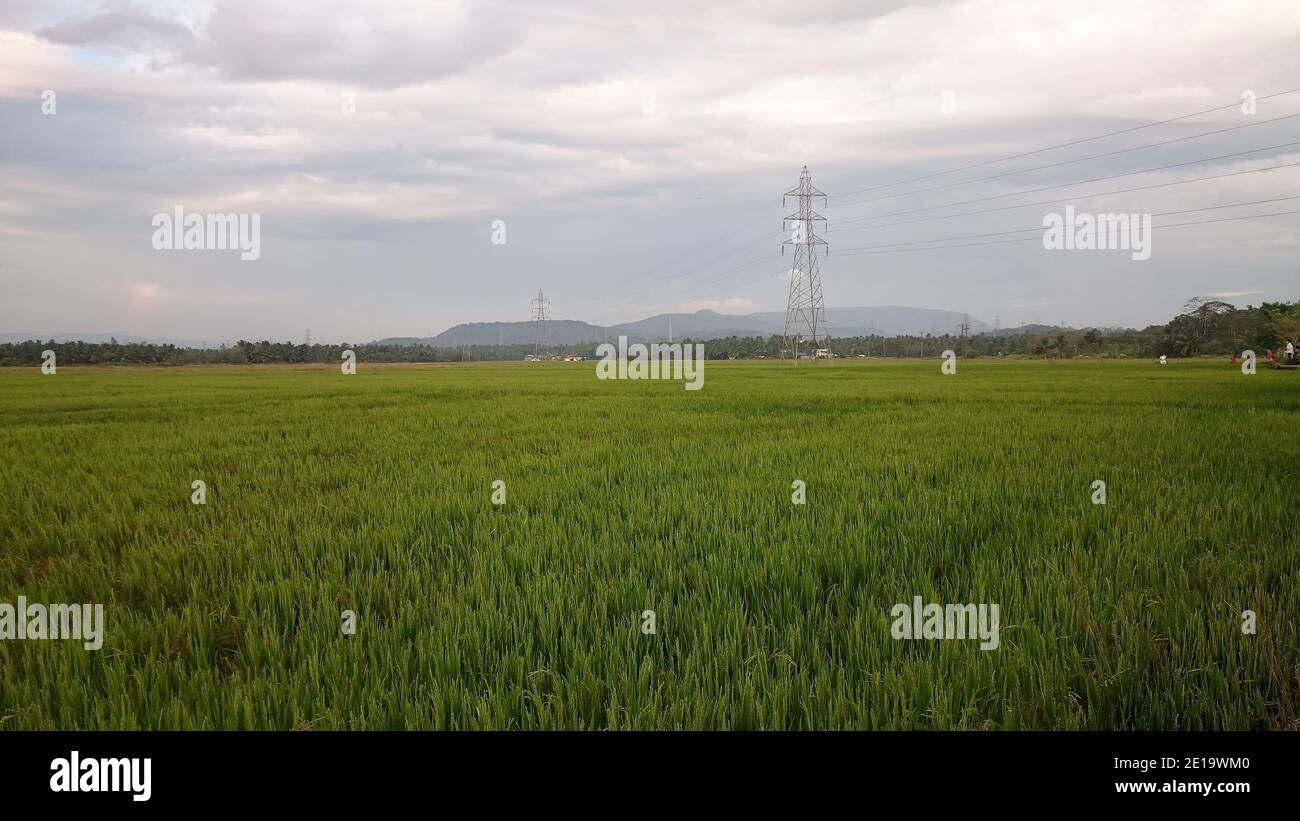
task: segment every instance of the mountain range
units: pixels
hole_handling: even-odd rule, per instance
[[[764,312],[729,316],[708,309],[692,313],[660,314],[634,322],[608,326],[602,326],[576,320],[550,320],[547,324],[547,339],[553,346],[616,340],[620,336],[626,336],[633,342],[688,338],[701,340],[735,336],[767,336],[783,334],[785,326],[785,312]],[[965,315],[951,311],[901,306],[828,308],[827,313],[832,336],[845,337],[875,334],[889,336],[932,333],[938,335],[958,332]],[[537,330],[533,321],[461,323],[433,337],[395,337],[379,340],[380,344],[445,346],[450,347],[462,345],[532,344]],[[972,334],[992,330],[987,323],[971,318]]]
[[[730,315],[708,310],[693,312],[660,314],[636,321],[607,327],[577,320],[550,320],[547,324],[547,341],[556,346],[617,340],[622,335],[633,341],[661,341],[669,338],[705,340],[733,336],[770,336],[784,333],[785,315],[783,311]],[[872,306],[827,309],[831,335],[840,338],[875,334],[884,336],[957,334],[965,315],[952,311],[902,306]],[[461,323],[431,337],[388,337],[375,341],[379,344],[454,347],[464,345],[533,344],[536,332],[533,321]],[[103,342],[173,344],[179,347],[197,348],[203,345],[200,341],[104,332],[16,333],[0,333],[0,343],[40,340]],[[1037,324],[1014,328],[1001,328],[998,333],[1009,335],[1046,333],[1058,327]],[[990,324],[971,317],[971,334],[976,335],[995,331]],[[211,348],[234,340],[211,340],[206,343]]]

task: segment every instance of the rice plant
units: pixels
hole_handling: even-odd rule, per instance
[[[679,382],[597,381],[589,363],[368,366],[345,378],[336,367],[257,367],[0,369],[0,601],[104,603],[104,646],[91,652],[75,641],[0,640],[0,728],[707,728],[1208,729],[1300,727],[1300,515],[1300,381],[1293,372],[1244,375],[1224,362],[972,361],[945,377],[937,361],[709,362],[705,389],[687,393]],[[1001,637],[995,651],[971,641],[895,640],[890,609],[917,596],[928,602],[998,603]],[[191,503],[194,481],[205,482],[206,504]],[[806,504],[792,504],[794,481],[806,483]],[[1094,504],[1094,481],[1105,482],[1106,504]],[[342,612],[355,613],[355,633],[341,630]],[[1243,633],[1245,610],[1258,619],[1255,633]],[[495,481],[504,482],[505,504],[492,502]]]

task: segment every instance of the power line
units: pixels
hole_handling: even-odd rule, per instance
[[[914,219],[848,229],[831,229],[832,233],[836,230],[865,230],[871,228],[881,228],[927,221],[931,221],[1045,205],[1068,201],[1156,188],[1166,187],[1282,168],[1300,166],[1298,162],[1213,175],[1195,179],[1150,185],[1084,195],[967,212]],[[773,253],[746,262],[710,278],[692,283],[683,288],[657,296],[661,300],[672,300],[692,294],[702,287],[727,280],[763,262],[777,258]],[[1187,212],[1227,207],[1239,207],[1251,204],[1260,204],[1289,198],[1284,197],[1247,203],[1239,203],[1210,207],[1206,209],[1186,209]],[[631,305],[636,299],[603,303],[602,307],[617,309]],[[855,255],[859,248],[851,248],[836,252],[836,256]],[[695,294],[697,300],[722,292],[715,291],[703,295]],[[1177,214],[1185,211],[1172,211],[1152,215],[1156,216]],[[948,241],[956,238],[933,239],[925,242],[935,242]],[[973,236],[994,236],[1011,232],[995,232],[990,234]],[[900,243],[897,245],[920,244],[916,243]],[[877,249],[883,246],[868,246]]]
[[[1020,192],[1016,192],[975,199],[901,212],[895,212],[872,216],[852,219],[844,222],[849,223],[882,219],[890,216],[903,215],[941,208],[1001,198],[1040,191],[1085,184],[1092,182],[1129,176],[1193,164],[1238,156],[1274,148],[1291,146],[1299,143],[1287,143],[1280,146],[1274,146],[1245,152],[1241,152],[1196,160],[1172,165],[1104,177],[1053,186],[1042,187]],[[1135,187],[1080,197],[1075,197],[1071,199],[1079,199],[1102,195],[1106,193],[1126,193],[1188,183],[1222,178],[1241,174],[1294,166],[1300,163],[1287,163],[1259,169],[1250,169],[1222,174],[1203,177],[1190,180]],[[1010,206],[966,212],[959,214],[931,217],[914,220],[897,221],[880,225],[862,226],[855,228],[846,228],[842,227],[829,229],[826,233],[849,230],[865,230],[871,228],[885,227],[929,220],[946,219],[961,216],[980,214],[1025,207],[1036,204],[1049,204],[1063,200],[1050,200],[1030,204]],[[1093,159],[1098,157],[1158,146],[1180,141],[1236,129],[1269,123],[1282,119],[1288,119],[1293,117],[1300,116],[1300,114],[1292,114],[1270,120],[1235,127],[1177,139],[1124,150],[1082,159]],[[695,271],[754,246],[767,239],[760,237],[754,241],[728,251],[702,263]],[[654,290],[665,281],[685,275],[681,273],[653,282],[634,287],[620,295],[620,299],[631,294],[639,294]],[[1032,169],[1025,169],[1024,171],[1040,170],[1044,168],[1067,164],[1082,160],[1072,160],[1066,162],[1053,164]],[[757,221],[752,221],[727,234],[733,235],[743,229],[754,225]],[[607,303],[589,303],[586,307],[593,307],[598,308],[607,307]],[[1007,174],[999,175],[981,179],[992,179],[1013,174],[1023,173],[1021,170]],[[713,243],[709,243],[702,247],[707,247]],[[977,182],[982,180],[972,180],[971,182]],[[1279,92],[1283,94],[1292,92]],[[666,265],[658,267],[670,267]],[[903,192],[906,193],[917,193],[915,192]],[[624,302],[629,301],[624,298]]]
[[[626,283],[638,278],[672,267],[693,257],[704,250],[727,238],[770,218],[774,212],[778,212],[782,209],[778,207],[773,209],[769,209],[754,219],[736,228],[722,234],[694,249],[659,265],[630,274],[622,278],[621,282]],[[729,255],[724,253],[719,259]]]
[[[1300,162],[1296,162],[1210,175],[1193,179],[1146,185],[1020,204],[905,220],[851,228],[831,228],[828,233],[840,231],[855,231],[889,227],[1020,209],[1124,193],[1162,188],[1284,168],[1300,166]],[[690,293],[703,285],[724,280],[769,258],[765,256],[724,272],[719,276],[689,285],[684,289],[659,297],[666,299]],[[602,303],[602,307],[623,307],[636,300],[616,300],[612,302]],[[836,252],[838,256],[852,249]],[[882,217],[870,217],[862,219],[879,219]]]
[[[1281,164],[1253,169],[1247,169],[1189,179],[1114,190],[1021,204],[906,220],[849,228],[830,228],[828,232],[864,230],[983,214],[1056,203],[1070,200],[1085,199],[1109,195],[1162,188],[1296,166],[1300,166],[1299,162]],[[703,262],[696,268],[638,286],[615,295],[612,300],[607,299],[596,303],[588,303],[588,307],[608,310],[626,307],[636,302],[641,295],[651,292],[667,281],[702,271],[709,265],[753,247],[769,239],[765,237],[761,237],[732,249]],[[669,295],[658,295],[662,298],[689,293],[700,285],[722,280],[733,274],[747,269],[767,258],[765,257],[748,262],[724,272],[718,277],[706,280],[702,283],[694,283]],[[1096,180],[1086,180],[1079,182],[1041,188],[1017,193],[1031,193],[1035,191],[1085,184]],[[879,215],[848,220],[848,223],[882,219],[893,214]],[[1136,171],[1114,177],[1129,176],[1149,172]],[[1206,162],[1224,157],[1212,157],[1191,162]],[[974,200],[948,204],[955,206]],[[741,228],[752,226],[752,222]],[[1222,156],[1238,156],[1236,154]],[[918,210],[934,210],[930,208]]]
[[[623,281],[625,282],[635,277],[643,276],[675,265],[688,259],[708,247],[728,237],[732,236],[769,218],[774,213],[784,209],[783,205],[767,211],[748,222],[732,230],[720,235],[696,249],[652,268],[624,277]],[[873,101],[872,105],[880,105],[895,101],[890,98]],[[914,99],[914,96],[901,99]],[[1265,96],[1257,99],[1267,99]]]
[[[1204,110],[1114,131],[1103,134],[1023,152],[947,170],[904,179],[889,183],[843,193],[832,198],[845,197],[900,185],[982,167],[1058,149],[1082,144],[1158,126],[1202,115],[1240,106],[1241,102],[1237,100],[1229,104]],[[1257,102],[1268,99],[1300,92],[1300,87],[1254,98]]]
[[[1042,225],[1032,228],[1011,230],[904,242],[883,244],[844,249],[837,256],[849,255],[859,251],[943,242],[990,237],[1029,232],[1042,232]],[[1300,194],[1245,202],[1153,213],[1148,216],[1152,217],[1191,213],[1262,204],[1300,199]]]
[[[907,215],[949,207],[976,203],[1039,192],[1149,173],[1251,154],[1299,145],[1300,141],[1291,142],[1193,160],[1145,169],[1041,187],[966,200],[877,215],[876,218]]]
[[[780,255],[772,252],[724,272],[717,277],[692,283],[685,288],[677,291],[658,295],[656,299],[665,300],[671,300],[692,292],[702,285],[721,281],[761,263],[778,260]],[[636,300],[620,303],[604,306],[608,309],[619,310],[631,306]]]
[[[1259,126],[1299,117],[1300,113],[1294,113],[1267,120],[1263,120],[1216,130],[1156,142],[1078,158],[966,180],[918,189],[840,204],[832,207],[846,207],[961,186],[1083,162],[1114,156],[1135,151],[1143,150]]]
[[[931,178],[974,168],[983,167],[1008,160],[1037,154],[1056,149],[1085,143],[1109,137],[1132,132],[1213,112],[1235,107],[1238,103],[1227,105],[1200,111],[1082,139],[978,163],[946,171],[933,173],[894,182],[889,184],[847,193],[842,196],[890,187],[907,182]],[[1019,192],[1014,192],[907,211],[890,213],[856,219],[849,222],[873,220],[978,202],[1084,184],[1174,168],[1238,156],[1300,144],[1297,142],[1206,158],[1154,168],[1052,186],[1046,186]],[[1287,115],[1268,120],[1155,143],[1148,145],[1048,165],[1033,169],[1027,169],[954,184],[958,185],[971,183],[1047,168],[1149,148],[1278,121],[1299,115]],[[765,240],[760,237],[754,241],[730,250],[707,260],[699,266],[690,271],[669,276],[658,281],[637,286],[619,296],[618,301],[612,304],[627,304],[635,300],[630,296],[654,290],[666,281],[695,273],[705,267],[741,252]],[[771,214],[771,210],[733,229],[681,256],[639,273],[626,277],[624,281],[675,266],[728,237],[733,236],[757,224]],[[837,230],[862,230],[890,225],[905,224],[909,222],[951,218],[959,216],[1025,207],[1028,205],[1019,205],[951,215],[940,216],[853,228],[830,229],[832,233]],[[1206,177],[1195,180],[1182,181],[1122,190],[1116,193],[1160,187],[1218,178],[1238,174],[1291,166],[1296,164],[1284,164],[1264,169],[1250,169],[1246,171]],[[1298,92],[1300,87],[1259,97],[1255,100],[1264,100]],[[723,278],[735,272],[749,267],[762,260],[758,260],[724,273]],[[612,303],[603,301],[599,303],[589,303],[589,307],[606,308]],[[691,290],[700,283],[695,283],[686,290]],[[920,192],[904,192],[898,196]],[[846,206],[860,203],[841,203]],[[1086,195],[1082,198],[1102,195]],[[947,188],[953,185],[934,187]]]
[[[916,251],[941,250],[952,248],[973,247],[1014,243],[1040,241],[1038,236],[1013,239],[998,240],[987,242],[966,243],[917,248],[905,248],[874,250],[861,250],[841,252],[838,256],[873,255],[891,253],[900,253]],[[1152,226],[1150,230],[1255,219],[1296,214],[1300,214],[1300,209],[1290,211],[1274,212],[1236,217],[1229,217],[1156,226]],[[1003,233],[1022,233],[1029,230],[1041,231],[1041,228]],[[932,240],[938,242],[943,240]]]
[[[849,193],[857,193],[889,187],[911,181],[926,179],[973,168],[981,167],[1016,158],[1033,155],[1056,149],[1085,143],[1121,134],[1128,133],[1204,114],[1235,107],[1238,103],[1232,104],[1204,110],[1142,125],[1119,130],[1105,134],[1073,141],[978,163],[947,171],[924,175],[884,185]],[[1270,123],[1300,115],[1294,114],[1267,120],[1204,133],[1155,143],[1143,146],[1126,149],[1047,165],[1029,169],[1025,169],[968,181],[916,191],[902,193],[896,196],[903,196],[909,194],[983,181],[1068,164],[1149,148],[1226,132]],[[966,204],[1009,196],[1013,196],[1017,193],[1030,193],[1092,182],[1161,170],[1236,156],[1271,149],[1265,148],[1246,152],[1224,155],[1151,169],[1106,177],[1096,178],[1063,185],[1042,187],[1025,191],[972,200],[964,201],[912,211],[891,213],[856,219],[849,222],[879,219],[886,217],[902,215],[944,207]],[[737,227],[702,245],[690,252],[654,267],[624,278],[623,282],[627,282],[636,277],[644,276],[651,273],[675,266],[689,259],[705,249],[711,247],[727,237],[735,235],[757,224],[773,212],[769,211]],[[652,290],[672,279],[685,275],[678,273],[653,282],[635,286],[629,291],[625,291],[619,298],[626,300],[628,295],[644,293]],[[754,241],[738,247],[712,258],[693,270],[697,271],[701,268],[734,255],[755,245],[765,240],[759,238]],[[1259,97],[1255,100],[1263,100],[1277,97],[1297,92],[1300,88],[1296,88]],[[607,303],[603,301],[599,303],[588,303],[584,308],[588,309],[606,307]],[[1271,148],[1286,147],[1297,143],[1287,143]],[[837,228],[829,231],[844,230],[862,230],[862,228],[854,229]],[[862,203],[841,203],[844,207]],[[902,221],[888,224],[904,224]],[[930,219],[942,219],[947,217],[936,217]],[[865,226],[863,228],[879,227],[881,226]],[[1216,177],[1206,177],[1211,179]]]
[[[827,233],[864,230],[955,218],[965,216],[978,215],[1076,200],[1169,187],[1285,168],[1300,166],[1300,161],[1251,169],[1242,170],[1189,179],[1073,196],[1013,205],[927,217],[849,228],[843,227],[828,229]],[[880,219],[884,216],[873,216],[844,221],[841,225],[857,222]]]
[[[629,288],[615,293],[597,302],[588,302],[583,305],[583,309],[605,309],[637,300],[643,294],[650,292],[671,281],[700,271],[715,263],[758,245],[772,241],[771,236],[764,236],[700,263],[696,267]]]
[[[1028,237],[1015,239],[984,242],[967,243],[926,248],[908,248],[893,250],[862,251],[851,253],[837,253],[836,256],[886,254],[891,253],[902,253],[916,251],[943,250],[949,248],[972,247],[1038,241],[1039,237]],[[1153,230],[1157,228],[1169,228],[1220,222],[1248,220],[1276,216],[1290,215],[1300,213],[1300,210],[1296,210],[1243,216],[1173,224],[1162,226],[1153,226]],[[730,284],[725,288],[696,296],[701,299],[716,295],[736,286]],[[750,285],[759,280],[754,279],[744,281],[739,285]],[[770,276],[768,272],[763,277]]]

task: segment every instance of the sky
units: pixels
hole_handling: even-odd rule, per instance
[[[529,320],[531,299],[543,288],[555,318],[611,324],[669,311],[783,311],[791,262],[782,199],[805,167],[827,195],[823,287],[827,306],[905,305],[963,311],[985,322],[1139,327],[1169,320],[1191,296],[1214,295],[1240,305],[1300,297],[1300,213],[1300,166],[1300,106],[1300,72],[1300,4],[1293,0],[1150,2],[812,0],[459,2],[297,0],[7,1],[0,5],[0,332],[106,332],[194,340],[277,339],[347,341],[435,333],[459,322]],[[1047,250],[1040,239],[1044,216],[1070,205],[1085,213],[1154,213],[1150,260],[1121,251]],[[258,215],[260,255],[245,261],[238,251],[155,249],[155,215],[182,213]],[[1218,108],[1156,127],[1140,126]]]

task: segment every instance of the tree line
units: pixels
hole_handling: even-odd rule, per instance
[[[830,349],[839,357],[936,357],[946,350],[978,357],[1014,356],[1031,357],[1179,357],[1239,354],[1248,348],[1260,355],[1282,349],[1285,338],[1300,339],[1300,302],[1270,302],[1239,308],[1211,297],[1189,299],[1182,312],[1167,323],[1141,329],[1051,329],[1035,333],[989,332],[962,339],[957,334],[834,337]],[[0,344],[0,366],[39,366],[43,350],[55,350],[58,364],[226,365],[340,363],[345,350],[354,350],[361,361],[391,363],[474,361],[518,361],[535,352],[532,344],[455,346],[352,344],[309,344],[244,340],[214,348],[191,348],[141,342],[118,343],[31,341]],[[690,340],[703,342],[708,359],[740,359],[781,358],[784,353],[781,336]],[[595,358],[598,342],[551,346],[551,355]]]

